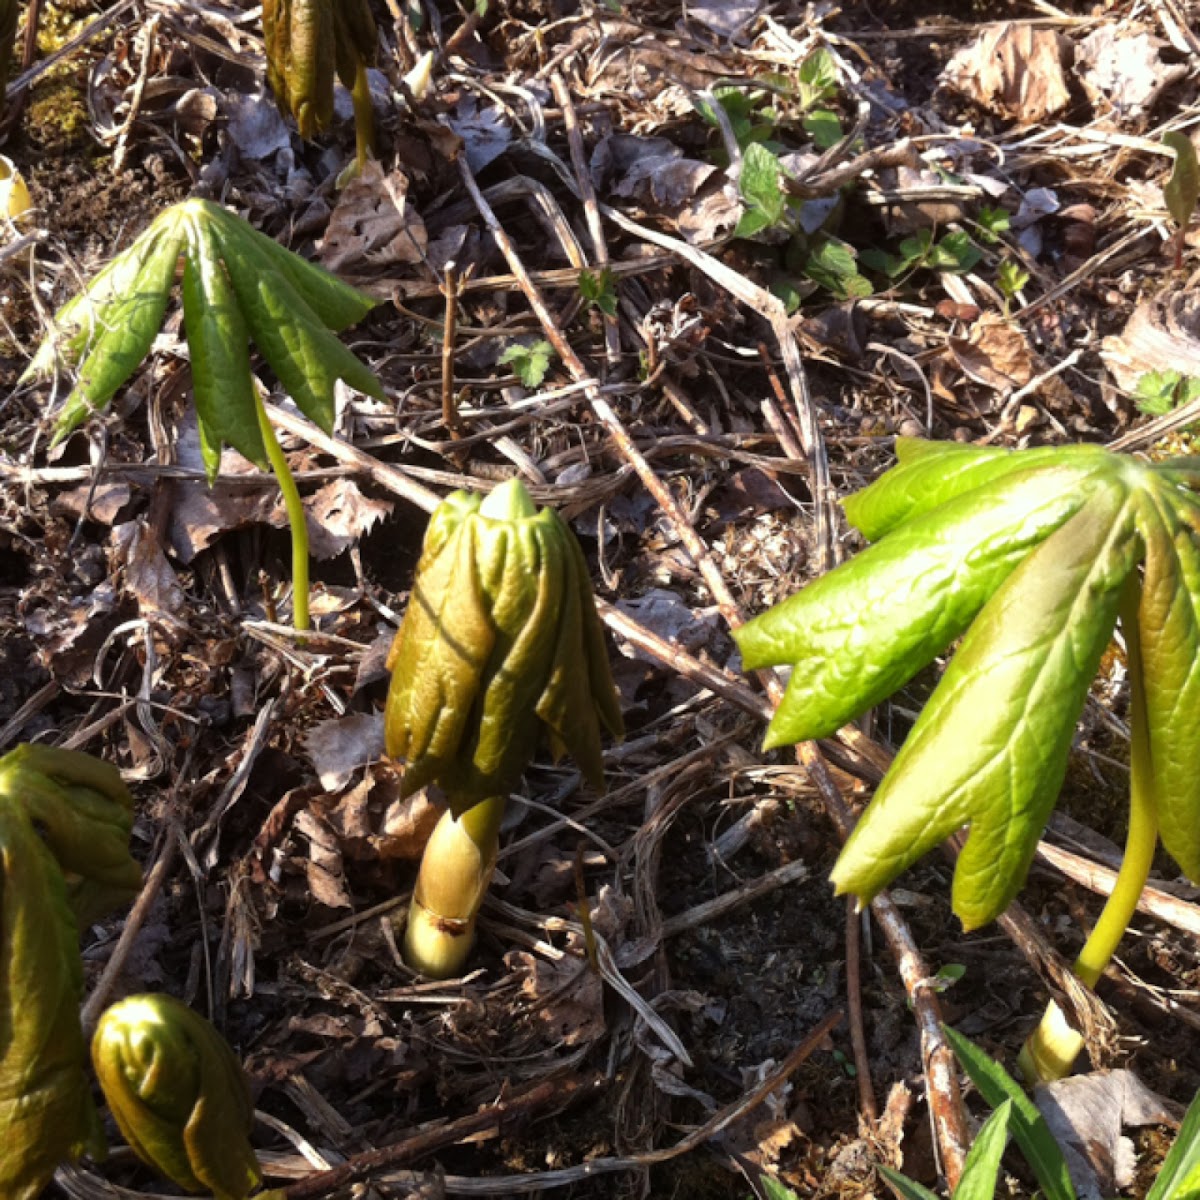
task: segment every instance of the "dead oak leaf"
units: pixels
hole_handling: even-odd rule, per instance
[[[173,569],[167,560],[161,544],[151,527],[144,520],[121,524],[113,530],[113,540],[117,548],[117,553],[125,568],[124,582],[127,590],[136,598],[141,615],[146,618],[164,620],[172,624],[181,624],[180,614],[184,607],[184,592]]]
[[[402,171],[396,170],[386,175],[378,163],[370,161],[359,176],[346,185],[331,216],[324,238],[316,249],[322,265],[336,273],[352,266],[416,263],[422,261],[426,253],[428,238],[423,219],[408,203],[409,180]]]
[[[1110,111],[1118,118],[1136,122],[1145,117],[1161,92],[1185,76],[1189,68],[1184,63],[1168,64],[1162,61],[1159,51],[1167,45],[1162,40],[1122,23],[1115,24],[1105,23],[1080,41],[1076,47],[1074,69],[1089,98],[1101,114]]]
[[[603,1008],[603,986],[599,975],[594,972],[586,959],[568,956],[553,962],[524,951],[512,951],[504,957],[507,966],[522,976],[521,992],[531,1006],[531,1014],[556,1043],[572,1046],[593,1042],[603,1036],[606,1030]]]
[[[390,515],[393,508],[391,502],[368,498],[353,480],[342,478],[325,485],[305,501],[311,552],[318,560],[333,558],[353,545],[380,520]],[[278,525],[277,516],[282,515],[286,526],[286,514],[278,509],[272,515],[271,522]]]
[[[1062,63],[1062,42],[1053,30],[1009,22],[988,28],[969,46],[955,54],[943,71],[941,81],[986,108],[1023,124],[1035,123],[1063,109],[1070,99]]]
[[[968,338],[948,338],[947,346],[956,364],[969,378],[1005,396],[1030,382],[1035,372],[1035,357],[1024,334],[1017,326],[995,314],[986,313],[974,324]]]

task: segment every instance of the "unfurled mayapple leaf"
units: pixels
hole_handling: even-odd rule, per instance
[[[76,924],[69,906],[62,874],[12,786],[0,788],[0,1194],[7,1200],[35,1200],[60,1164],[87,1151],[103,1153],[103,1142],[85,1071],[87,1056],[79,1017],[83,980]]]
[[[210,477],[216,477],[222,444],[229,444],[261,467],[268,461],[255,407],[248,346],[252,339],[301,410],[328,433],[333,427],[335,382],[339,379],[374,397],[382,394],[378,378],[333,335],[364,317],[376,301],[278,245],[220,206],[194,198],[164,210],[130,248],[107,265],[80,294],[61,308],[23,378],[50,378],[61,365],[76,368],[77,379],[59,414],[54,440],[61,440],[94,412],[103,409],[146,357],[162,324],[182,255],[184,320],[192,363],[194,392],[205,464]]]
[[[209,1022],[181,1002],[162,994],[133,995],[106,1010],[97,1026],[92,1045],[93,1064],[112,1113],[127,1142],[142,1159],[189,1192],[211,1192],[216,1200],[243,1200],[261,1184],[261,1172],[249,1139],[253,1123],[253,1109],[245,1077],[232,1049]]]
[[[999,915],[1019,889],[1064,777],[1076,723],[1123,604],[1141,654],[1152,768],[1157,821],[1165,847],[1189,877],[1200,880],[1200,501],[1200,459],[1151,465],[1090,446],[1015,452],[899,439],[899,465],[845,503],[848,517],[875,545],[734,633],[748,669],[794,663],[787,693],[767,733],[768,747],[827,735],[904,684],[962,635],[962,643],[834,868],[837,888],[868,900],[922,855],[963,826],[970,829],[954,878],[953,908],[969,929]]]
[[[389,657],[392,680],[387,703],[385,735],[388,753],[408,760],[403,785],[407,794],[435,780],[447,794],[456,814],[489,797],[505,796],[512,790],[544,733],[555,755],[569,751],[594,787],[603,786],[600,726],[619,737],[622,721],[585,562],[572,532],[553,509],[537,510],[518,480],[499,487],[487,500],[466,492],[453,493],[431,517],[409,604]]]

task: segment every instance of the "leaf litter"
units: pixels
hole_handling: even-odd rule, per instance
[[[964,938],[950,920],[944,871],[927,863],[907,876],[895,911],[929,966],[966,965],[940,998],[905,978],[880,922],[850,983],[843,912],[824,882],[838,843],[823,795],[789,759],[761,754],[761,698],[738,669],[714,596],[681,528],[630,465],[641,454],[749,616],[854,550],[832,503],[886,468],[896,432],[1009,446],[1091,440],[1156,454],[1188,452],[1200,402],[1188,398],[1200,326],[1172,265],[1171,153],[1161,137],[1183,130],[1200,81],[1176,4],[974,24],[953,6],[889,5],[882,16],[815,6],[637,4],[580,13],[521,4],[472,18],[444,11],[431,93],[412,106],[395,85],[433,42],[427,30],[386,23],[374,91],[380,162],[339,194],[333,184],[354,147],[348,123],[306,146],[262,94],[259,25],[244,5],[154,1],[116,14],[66,59],[89,86],[102,138],[123,144],[121,171],[43,154],[37,103],[6,145],[35,197],[34,260],[5,292],[0,420],[0,748],[38,738],[87,748],[124,767],[139,794],[139,847],[149,866],[163,830],[188,837],[124,980],[207,1000],[250,1063],[260,1106],[284,1132],[263,1136],[277,1187],[313,1171],[299,1145],[332,1159],[395,1144],[424,1121],[451,1123],[437,1154],[444,1192],[560,1185],[578,1196],[761,1194],[765,1174],[804,1196],[879,1194],[872,1158],[937,1186],[917,1022],[931,1005],[1010,1060],[1050,982],[996,930]],[[379,756],[380,658],[404,606],[430,497],[517,473],[574,522],[599,595],[641,633],[618,664],[630,737],[607,753],[603,798],[544,755],[525,779],[469,976],[431,988],[402,967],[395,927],[439,798],[400,800],[396,770]],[[130,389],[52,462],[43,454],[47,392],[13,387],[50,311],[171,201],[200,191],[389,301],[345,337],[385,382],[386,403],[342,397],[338,424],[354,445],[290,434],[286,444],[308,505],[324,617],[303,643],[279,623],[288,575],[274,484],[228,450],[210,490],[182,398],[188,375],[177,324],[168,324]],[[1130,1067],[1153,1091],[1184,1104],[1200,1084],[1195,941],[1147,916],[1118,977],[1100,986],[1123,1040],[1094,1043],[1093,1066]],[[1113,796],[1122,790],[1121,665],[1112,655],[1079,728],[1063,806],[1090,831],[1121,841]],[[844,796],[865,799],[933,681],[918,679],[857,734],[823,744]],[[548,342],[511,262],[465,187],[461,154],[584,373],[553,346],[540,381],[516,389],[505,352]],[[1020,901],[1063,955],[1095,896],[1040,867]],[[856,999],[866,1051],[856,1059],[845,1022],[789,1068],[811,1031]],[[125,1161],[87,1168],[89,1196],[106,1184],[153,1193],[152,1179]],[[486,1105],[509,1106],[503,1133],[456,1137],[452,1123]],[[583,302],[580,271],[608,272],[615,316]],[[1161,415],[1142,411],[1145,375],[1174,371]],[[872,1119],[862,1077],[880,1097],[902,1082],[907,1099]],[[91,984],[115,931],[89,933]],[[997,287],[1005,260],[1029,276],[1018,297]],[[589,379],[630,436],[613,436]],[[458,427],[443,424],[447,362]],[[602,940],[593,953],[579,916],[585,905]],[[424,1158],[398,1187],[427,1188]],[[728,1133],[686,1139],[725,1113]],[[1087,847],[1060,843],[1086,878]],[[442,344],[449,289],[459,330]],[[751,209],[766,218],[755,233],[734,234]],[[1143,1136],[1139,1179],[1159,1149]]]

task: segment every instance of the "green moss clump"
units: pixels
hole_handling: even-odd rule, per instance
[[[76,148],[87,139],[90,117],[83,89],[70,77],[52,77],[35,86],[25,119],[29,137],[46,154],[61,154]]]

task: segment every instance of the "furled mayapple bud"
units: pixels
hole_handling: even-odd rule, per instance
[[[374,63],[377,49],[377,31],[367,0],[263,0],[263,25],[266,48],[268,81],[281,108],[292,112],[302,137],[309,139],[328,127],[334,112],[334,75],[350,90],[363,83],[365,68]]]
[[[7,1200],[29,1200],[40,1193],[60,1161],[77,1158],[83,1150],[104,1148],[85,1076],[86,1052],[79,1014],[83,986],[77,921],[88,920],[131,898],[140,885],[141,871],[129,852],[133,802],[116,769],[83,753],[39,745],[22,745],[0,759],[0,1148],[0,1195]]]
[[[406,795],[434,781],[446,792],[450,806],[426,848],[405,933],[406,953],[411,966],[432,977],[447,977],[459,970],[471,946],[475,917],[492,874],[504,804],[544,734],[554,755],[569,751],[594,787],[603,787],[600,726],[619,737],[624,730],[584,558],[567,524],[551,508],[537,511],[521,483],[513,479],[484,499],[461,491],[451,495],[431,517],[410,600],[387,663],[393,674],[384,718],[387,753],[408,760],[402,786]]]
[[[63,1160],[74,1160],[85,1150],[102,1153],[103,1143],[86,1076],[86,1051],[78,1013],[84,985],[76,924],[69,906],[62,873],[19,797],[21,776],[11,768],[12,753],[0,762],[0,1195],[7,1200],[35,1200]]]
[[[62,869],[72,910],[82,927],[131,900],[141,886],[141,870],[128,849],[133,820],[133,799],[115,767],[84,753],[27,743],[0,759],[0,789],[9,788],[40,828],[44,841]]]
[[[249,1140],[254,1114],[244,1074],[232,1050],[210,1023],[183,1003],[162,994],[133,995],[106,1010],[99,1022],[92,1043],[92,1062],[113,1115],[126,1141],[142,1159],[189,1192],[211,1192],[216,1200],[242,1200],[259,1186],[262,1174]]]
[[[452,494],[431,517],[409,604],[387,661],[392,677],[386,712],[385,738],[389,754],[408,760],[403,785],[406,794],[437,781],[457,814],[488,797],[507,794],[517,782],[544,732],[554,755],[569,751],[595,788],[603,785],[599,726],[620,737],[623,725],[585,561],[570,529],[552,508],[537,511],[520,481],[513,480],[496,489],[486,500],[463,491]]]

